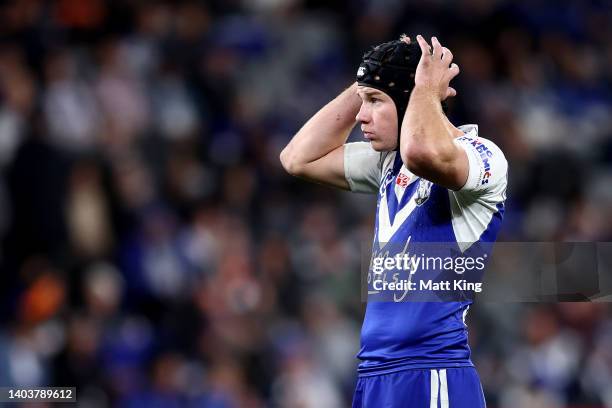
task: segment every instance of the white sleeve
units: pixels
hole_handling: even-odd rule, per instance
[[[379,188],[382,172],[381,168],[382,164],[382,153],[374,150],[369,142],[355,142],[353,143],[348,143],[344,145],[344,170],[346,179],[352,192],[367,193],[377,193]]]
[[[458,191],[449,190],[453,229],[459,246],[462,251],[470,247],[472,243],[478,241],[493,222],[500,220],[503,206],[506,196],[508,164],[501,150],[493,142],[475,135],[468,135],[453,140],[466,151],[469,162],[469,172],[467,181],[463,187]]]
[[[469,192],[482,194],[489,193],[501,196],[505,200],[505,192],[507,181],[508,163],[501,149],[490,140],[476,136],[466,135],[453,140],[459,146],[464,149],[467,155],[469,163],[469,171],[467,180],[465,184],[458,192]]]

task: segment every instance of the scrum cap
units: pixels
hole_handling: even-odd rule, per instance
[[[414,84],[414,78],[421,54],[420,46],[415,42],[408,44],[401,40],[394,40],[373,47],[364,54],[357,72],[357,81],[359,85],[375,88],[386,93],[394,101],[398,115],[398,133]]]

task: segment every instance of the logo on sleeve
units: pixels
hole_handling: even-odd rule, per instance
[[[475,138],[465,136],[458,139],[460,140],[469,142],[471,146],[473,146],[479,155],[482,162],[483,170],[484,172],[481,178],[480,185],[488,184],[490,178],[492,174],[490,160],[493,156],[493,152],[483,143],[476,138]]]

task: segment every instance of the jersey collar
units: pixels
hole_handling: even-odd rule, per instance
[[[458,129],[462,131],[467,135],[473,133],[473,135],[471,136],[477,137],[478,135],[478,125],[476,124],[463,124],[465,125],[458,126]]]

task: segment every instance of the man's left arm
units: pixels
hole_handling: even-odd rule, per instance
[[[466,152],[453,141],[457,135],[457,130],[448,120],[442,110],[441,101],[456,94],[455,90],[449,86],[450,81],[460,72],[457,64],[452,63],[453,54],[449,50],[441,45],[435,37],[432,38],[433,52],[430,52],[430,46],[420,34],[417,38],[422,54],[415,75],[415,83],[402,124],[401,131],[400,154],[405,165],[410,171],[418,176],[450,189],[459,190],[464,186],[468,178],[469,164]]]

